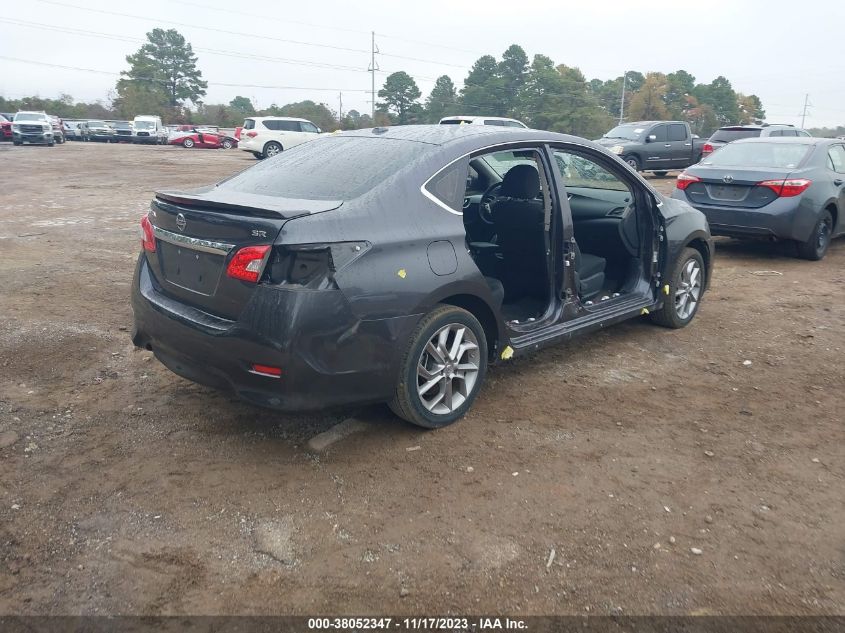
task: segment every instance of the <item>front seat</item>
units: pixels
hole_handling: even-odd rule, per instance
[[[579,296],[583,302],[591,299],[600,293],[604,285],[605,279],[605,274],[606,260],[601,257],[586,253],[582,253],[576,242],[575,245],[575,258],[574,262],[576,282]]]
[[[540,191],[539,173],[534,165],[520,164],[513,167],[506,173],[496,200],[490,207],[497,238],[498,249],[502,256],[502,278],[508,299],[512,300],[521,295],[546,295],[548,282],[544,218],[544,202],[538,199]]]

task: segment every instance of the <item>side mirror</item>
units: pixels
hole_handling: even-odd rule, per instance
[[[655,134],[651,134],[647,136],[646,141],[647,142],[653,142],[657,140],[657,136]]]
[[[322,133],[323,133],[322,129],[318,127],[317,129],[317,133],[321,134]]]

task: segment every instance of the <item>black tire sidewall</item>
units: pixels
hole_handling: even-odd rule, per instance
[[[460,308],[455,307],[448,310],[443,310],[436,318],[430,319],[422,328],[418,329],[409,344],[409,348],[402,371],[402,379],[405,384],[408,403],[412,410],[413,423],[426,428],[440,428],[453,423],[465,415],[473,404],[484,383],[488,364],[488,346],[483,328],[477,319],[470,313]],[[417,365],[424,348],[436,331],[449,324],[459,324],[467,326],[474,333],[479,345],[479,372],[474,389],[468,396],[465,402],[455,411],[447,415],[434,415],[424,407],[417,393]]]
[[[630,155],[628,156],[624,156],[622,160],[628,164],[633,169],[638,172],[641,171],[641,165],[639,160],[636,156]],[[629,161],[634,161],[637,165],[631,165]]]
[[[802,257],[810,260],[817,261],[823,259],[829,247],[833,230],[833,221],[831,213],[825,209],[815,225],[811,234],[807,241],[800,248]],[[826,241],[820,252],[817,244],[818,237],[821,226],[826,222],[830,224],[830,230],[828,233]]]

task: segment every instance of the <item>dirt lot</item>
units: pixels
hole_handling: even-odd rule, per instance
[[[53,148],[0,146],[0,513],[0,614],[342,613],[683,614],[694,613],[845,614],[845,362],[845,240],[836,241],[822,264],[792,259],[786,249],[720,240],[716,277],[693,326],[670,332],[640,320],[495,369],[469,417],[448,429],[427,433],[400,422],[381,407],[287,416],[255,408],[178,378],[130,342],[129,282],[139,247],[137,223],[154,189],[208,183],[255,163],[246,152],[70,143]],[[367,426],[317,455],[306,449],[309,438],[352,416]],[[669,192],[672,179],[652,181]]]

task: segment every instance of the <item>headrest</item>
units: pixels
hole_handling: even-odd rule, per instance
[[[500,191],[498,196],[529,200],[535,199],[540,192],[540,181],[538,171],[533,165],[525,164],[518,164],[510,169],[504,177]]]

